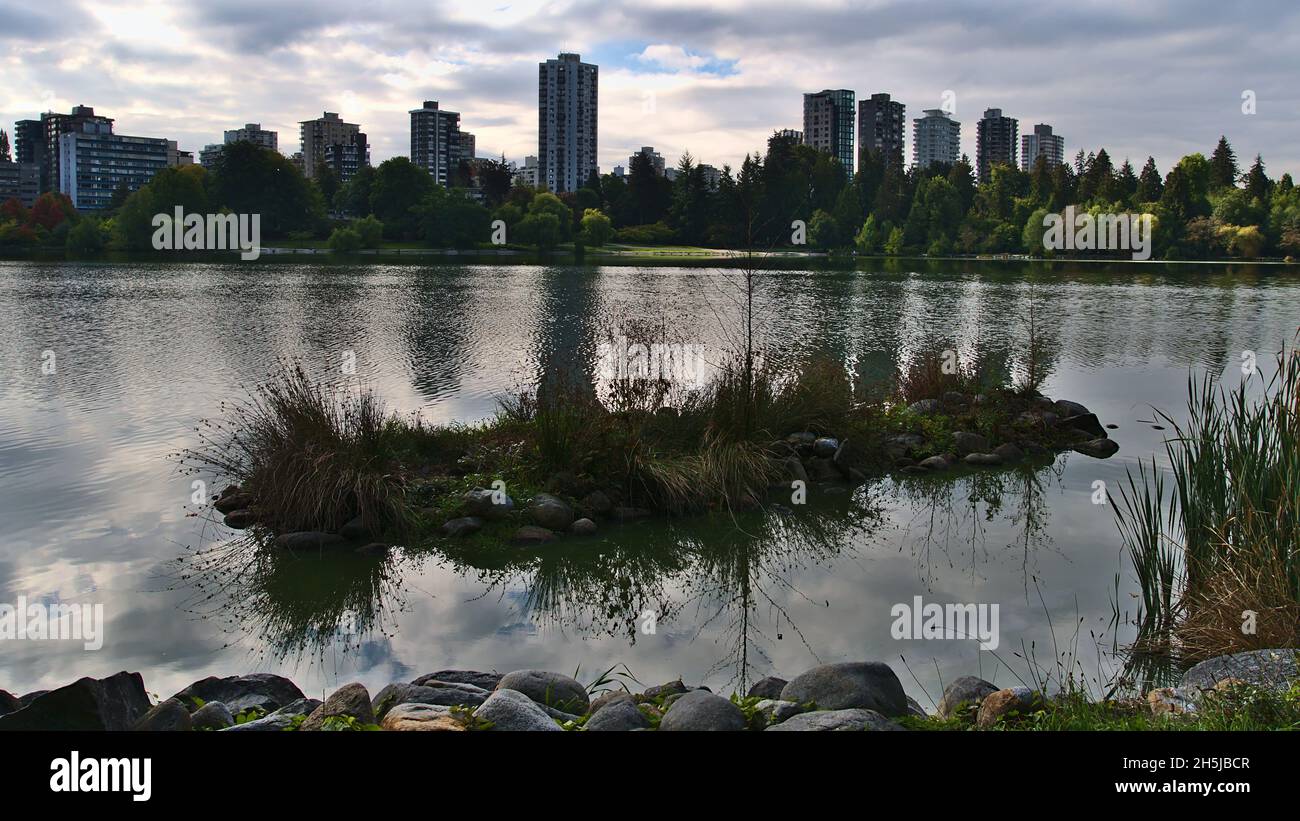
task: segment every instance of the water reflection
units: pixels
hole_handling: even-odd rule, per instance
[[[883,483],[874,491],[884,515],[870,526],[800,543],[778,516],[744,523],[695,521],[607,532],[584,548],[536,557],[454,555],[433,550],[403,551],[382,562],[342,556],[312,564],[250,556],[230,561],[223,585],[157,584],[158,567],[188,546],[200,554],[230,537],[227,532],[197,529],[186,515],[192,489],[165,456],[193,444],[193,426],[283,359],[300,359],[314,376],[340,379],[340,353],[356,352],[358,374],[398,411],[441,421],[482,419],[494,412],[496,397],[569,365],[587,374],[604,334],[621,315],[668,321],[678,341],[720,351],[735,306],[719,298],[713,269],[687,267],[200,265],[0,263],[0,347],[11,366],[0,386],[0,488],[7,520],[0,556],[0,600],[96,596],[111,620],[104,650],[92,657],[58,645],[5,647],[6,689],[26,691],[125,668],[145,671],[153,689],[173,691],[204,675],[266,669],[306,678],[292,660],[348,656],[355,676],[382,685],[405,665],[604,667],[627,660],[646,677],[724,678],[799,672],[813,660],[898,656],[901,647],[888,636],[888,606],[923,589],[950,601],[1001,601],[1008,644],[1047,642],[1045,608],[1061,630],[1073,629],[1074,610],[1104,627],[1115,606],[1129,610],[1131,583],[1109,511],[1090,503],[1092,484],[1119,482],[1135,458],[1161,454],[1163,434],[1149,426],[1151,404],[1180,414],[1189,367],[1235,380],[1242,350],[1255,350],[1261,363],[1293,336],[1300,280],[1266,266],[1055,265],[886,260],[846,269],[764,271],[755,297],[779,365],[824,353],[843,361],[864,385],[881,381],[918,352],[953,347],[964,361],[983,351],[997,372],[1023,369],[1026,306],[1040,304],[1049,395],[1080,400],[1110,423],[1123,450],[1112,460],[1060,459],[1054,472],[983,474],[944,487]],[[976,672],[981,659],[969,648],[928,643],[901,649],[935,663],[923,682]],[[789,519],[804,524],[826,504],[831,519],[852,522],[848,495],[818,500]],[[645,609],[661,613],[655,637],[631,630]],[[357,616],[355,636],[330,638],[347,612]],[[58,374],[42,375],[38,365],[45,349],[58,353]]]

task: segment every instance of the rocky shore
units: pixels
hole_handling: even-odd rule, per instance
[[[103,679],[84,678],[62,688],[16,696],[0,689],[0,730],[296,732],[367,730],[402,731],[828,731],[935,729],[1031,729],[1037,719],[1063,707],[1066,698],[1021,687],[1004,688],[970,675],[947,684],[933,714],[907,696],[893,668],[879,661],[822,664],[787,680],[771,676],[728,698],[678,680],[634,692],[627,689],[592,691],[568,675],[538,670],[519,670],[503,674],[463,670],[442,670],[386,686],[373,695],[359,683],[344,684],[322,702],[308,697],[290,680],[268,673],[202,679],[154,705],[139,673],[122,672]],[[1151,691],[1147,698],[1100,703],[1105,710],[1139,708],[1148,719],[1174,729],[1215,695],[1240,687],[1290,697],[1300,679],[1296,649],[1249,651],[1206,661],[1187,671],[1178,687]]]
[[[874,476],[931,477],[1007,467],[1071,450],[1093,458],[1107,459],[1120,449],[1096,415],[1078,402],[1000,392],[992,395],[948,391],[936,399],[923,399],[898,409],[888,423],[861,436],[800,429],[762,448],[767,463],[768,499],[749,493],[727,501],[729,510],[754,510],[765,507],[789,513],[794,489],[836,484],[858,486]],[[459,456],[431,499],[425,493],[423,502],[411,506],[416,535],[455,541],[482,533],[501,543],[534,548],[568,538],[590,537],[609,527],[677,513],[627,489],[568,471],[552,473],[538,492],[530,491],[521,505],[512,494],[518,482],[503,483],[497,487],[474,486],[444,495],[457,477],[492,476],[493,471],[467,452]],[[365,554],[383,554],[390,546],[391,536],[370,525],[365,517],[347,512],[334,518],[346,522],[339,528],[268,533],[267,541],[284,550],[350,549]],[[274,518],[254,494],[234,484],[214,499],[213,508],[232,529],[262,528]],[[440,470],[425,465],[415,471],[426,476]],[[408,484],[418,490],[422,478]]]

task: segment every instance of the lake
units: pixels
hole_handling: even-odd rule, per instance
[[[1008,687],[1064,665],[1103,682],[1122,664],[1108,651],[1130,639],[1136,587],[1109,505],[1093,503],[1095,481],[1114,489],[1139,459],[1161,458],[1164,437],[1152,405],[1181,418],[1189,373],[1211,372],[1232,386],[1241,380],[1242,351],[1253,351],[1265,371],[1300,323],[1300,278],[1276,267],[949,262],[870,264],[863,270],[770,270],[756,276],[756,302],[762,341],[778,363],[827,353],[861,374],[893,369],[910,358],[948,348],[1015,368],[1023,362],[1031,304],[1050,369],[1043,393],[1082,402],[1109,425],[1121,451],[1105,461],[1067,452],[1047,466],[926,481],[876,481],[856,489],[812,489],[807,509],[733,519],[717,517],[607,527],[592,541],[478,559],[427,547],[396,551],[387,559],[259,556],[206,514],[170,455],[196,444],[196,427],[288,359],[326,380],[369,384],[398,412],[438,422],[490,417],[501,395],[533,384],[559,362],[598,368],[602,341],[630,323],[666,326],[672,338],[720,359],[738,318],[734,271],[660,266],[205,264],[0,262],[0,345],[6,365],[0,392],[0,599],[104,604],[104,647],[93,652],[72,641],[0,641],[0,688],[19,693],[125,669],[144,673],[147,688],[165,697],[200,677],[260,671],[283,672],[316,698],[353,679],[372,689],[443,668],[577,670],[584,681],[621,664],[648,686],[678,677],[726,693],[767,674],[790,677],[820,662],[877,658],[893,665],[910,695],[929,708],[946,680],[975,673]],[[891,607],[925,601],[999,604],[1000,646],[983,651],[974,640],[894,639]],[[354,355],[356,376],[339,370]]]

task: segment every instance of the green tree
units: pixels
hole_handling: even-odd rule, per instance
[[[597,247],[602,246],[612,237],[613,233],[612,223],[608,216],[596,209],[587,209],[581,221],[581,239],[584,244]]]
[[[371,204],[371,197],[375,175],[375,170],[372,166],[364,165],[357,170],[347,184],[343,186],[335,196],[334,206],[336,210],[353,217],[364,217],[372,214]]]
[[[69,230],[66,241],[66,249],[69,255],[78,256],[90,256],[99,253],[106,246],[101,224],[97,219],[87,217],[79,220]]]
[[[840,226],[832,215],[821,209],[817,209],[813,214],[808,226],[809,238],[814,247],[825,250],[836,247],[840,244],[841,238]]]
[[[338,227],[333,230],[327,241],[328,246],[333,253],[346,254],[354,253],[362,247],[362,239],[360,234],[357,230],[347,227]]]
[[[371,215],[354,222],[352,227],[357,233],[360,239],[360,246],[364,248],[379,248],[382,242],[383,224],[375,217]]]
[[[1210,190],[1232,187],[1236,186],[1239,176],[1239,170],[1235,153],[1225,136],[1221,136],[1216,147],[1209,160],[1208,177],[1208,185]]]
[[[1157,168],[1153,157],[1149,156],[1139,176],[1137,189],[1133,197],[1140,203],[1158,202],[1163,196],[1163,183],[1162,178]]]
[[[862,254],[874,254],[880,250],[882,240],[881,231],[876,222],[876,218],[874,214],[868,216],[853,240],[856,248]]]
[[[429,173],[405,157],[393,157],[380,164],[376,170],[371,190],[370,205],[371,212],[383,223],[386,234],[389,238],[407,240],[418,238],[421,232],[421,219],[415,210],[433,190],[436,185]]]
[[[215,211],[226,209],[237,214],[259,214],[263,238],[284,236],[292,232],[323,231],[325,224],[324,204],[317,189],[311,186],[296,166],[287,157],[244,140],[225,146],[218,156],[209,188],[209,207]]]

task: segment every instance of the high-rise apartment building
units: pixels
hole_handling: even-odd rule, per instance
[[[905,104],[892,100],[888,93],[875,93],[869,98],[860,101],[858,105],[858,132],[859,168],[864,167],[862,159],[869,150],[881,156],[886,163],[902,162],[904,154]]]
[[[124,186],[128,191],[135,191],[150,182],[157,173],[168,166],[168,140],[161,138],[137,137],[114,134],[110,123],[82,122],[81,129],[61,134],[59,140],[59,174],[57,190],[69,197],[78,210],[100,210],[108,207],[117,189]]]
[[[472,132],[461,131],[461,146],[460,159],[466,161],[471,161],[477,158],[476,149],[476,137]]]
[[[25,207],[32,207],[39,194],[39,166],[35,163],[6,161],[0,160],[0,204],[12,198],[16,199]]]
[[[926,169],[935,163],[953,164],[957,161],[960,151],[960,122],[953,120],[948,112],[942,109],[929,109],[923,111],[924,117],[913,120],[913,166],[919,169]]]
[[[178,142],[170,140],[167,143],[167,163],[168,167],[178,167],[186,165],[191,165],[195,162],[193,152],[179,149]]]
[[[425,100],[421,108],[410,110],[411,148],[411,161],[427,171],[437,183],[445,187],[451,184],[457,166],[463,155],[463,142],[465,135],[459,129],[460,113],[439,108],[438,101]]]
[[[349,181],[358,168],[369,163],[369,148],[365,134],[360,131],[360,125],[343,122],[337,113],[325,112],[321,118],[300,122],[301,151],[304,175],[313,179],[319,166],[326,165],[332,169],[342,185]]]
[[[224,147],[224,144],[206,144],[199,152],[199,164],[206,169],[211,169],[215,167]]]
[[[854,140],[855,110],[855,93],[845,89],[829,90],[804,94],[803,129],[803,143],[827,153],[839,161],[848,177],[852,177],[855,165]]]
[[[58,191],[62,177],[61,137],[68,132],[112,133],[113,119],[95,115],[93,107],[79,106],[73,108],[70,114],[47,112],[40,117],[43,156],[39,159],[41,192]]]
[[[538,157],[531,155],[525,157],[523,166],[516,169],[514,180],[516,184],[534,187],[538,186]]]
[[[598,66],[581,62],[579,54],[561,53],[558,58],[539,63],[538,106],[538,169],[539,183],[556,193],[577,191],[597,168],[598,110]]]
[[[278,151],[278,132],[262,129],[260,123],[248,123],[241,128],[224,131],[224,143],[229,144],[243,141],[255,144],[273,151]]]
[[[45,145],[42,126],[40,120],[22,120],[15,123],[14,136],[14,153],[13,160],[18,163],[32,164],[39,166],[45,153]]]
[[[977,125],[977,147],[976,152],[978,179],[981,184],[991,179],[991,170],[994,165],[1005,165],[1016,166],[1018,139],[1018,120],[1003,116],[1001,109],[991,108],[986,110]]]
[[[1032,133],[1024,134],[1021,138],[1020,162],[1022,170],[1026,172],[1032,171],[1039,156],[1043,157],[1047,167],[1051,168],[1064,162],[1065,156],[1063,136],[1054,134],[1051,124],[1035,124]]]
[[[629,174],[634,161],[638,156],[642,156],[646,158],[657,175],[662,177],[666,175],[666,165],[664,157],[651,146],[642,146],[639,151],[629,156],[628,166]]]

